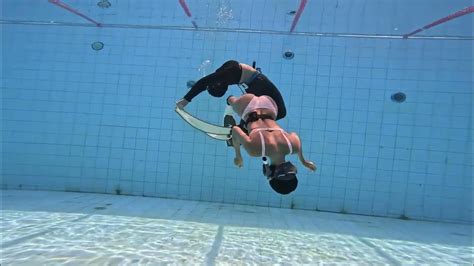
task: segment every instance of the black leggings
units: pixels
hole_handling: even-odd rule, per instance
[[[249,85],[250,86],[246,89],[246,93],[250,93],[257,96],[261,96],[265,95],[270,97],[274,100],[277,105],[278,112],[277,115],[276,120],[283,119],[286,115],[286,107],[282,97],[279,91],[276,87],[267,77],[260,73]],[[246,128],[246,122],[241,119],[241,120],[238,126],[248,135],[248,131]]]
[[[278,110],[276,120],[283,119],[286,115],[286,107],[283,99],[279,91],[275,85],[263,74],[259,74],[248,86],[245,92],[253,94],[257,96],[261,96],[265,95],[271,97],[275,102],[277,106]]]

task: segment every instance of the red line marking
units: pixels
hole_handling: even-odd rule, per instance
[[[414,31],[407,34],[403,35],[403,38],[407,39],[408,37],[416,34],[423,31],[441,24],[461,16],[463,16],[474,12],[474,6],[470,6],[466,8],[458,11],[454,13],[442,18],[422,27],[417,29]]]
[[[294,19],[291,26],[290,33],[291,31],[292,33],[295,28],[304,9],[307,2],[307,0],[301,0],[299,7],[297,11]]]
[[[87,16],[76,10],[64,3],[59,0],[47,0],[51,3],[69,11],[93,23],[97,26],[100,27],[101,25],[101,23],[95,21]]]
[[[192,15],[188,6],[185,1],[186,0],[179,0],[179,2],[184,11],[188,17],[192,17]]]
[[[190,18],[192,18],[192,15],[188,6],[185,1],[186,0],[179,0],[179,3],[181,6],[186,15]],[[193,26],[197,29],[198,28],[197,24],[193,19],[191,22]]]

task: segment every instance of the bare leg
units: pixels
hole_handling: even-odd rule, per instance
[[[241,117],[243,112],[248,104],[249,104],[252,98],[256,96],[252,94],[245,94],[239,97],[233,96],[232,96],[228,98],[228,102],[232,107],[235,112]]]

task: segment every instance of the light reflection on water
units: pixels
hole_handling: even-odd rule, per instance
[[[334,263],[339,263],[392,264],[406,263],[411,264],[440,264],[444,265],[469,263],[473,251],[473,247],[466,247],[435,245],[385,239],[361,239],[350,235],[330,234],[314,234],[298,231],[276,230],[253,228],[227,228],[224,233],[224,241],[217,261],[236,263],[240,261],[256,261],[263,264],[286,263],[291,262],[297,264]]]
[[[47,212],[36,212],[3,210],[1,228],[2,236],[2,256],[0,260],[2,264],[56,264],[60,263],[83,264],[129,264],[133,263],[146,264],[166,263],[175,264],[240,264],[244,263],[257,264],[290,263],[295,264],[334,263],[347,263],[360,262],[371,264],[390,263],[466,264],[471,261],[472,247],[422,243],[389,239],[378,239],[326,232],[311,232],[265,228],[245,227],[186,221],[108,215]]]
[[[88,215],[85,219],[77,220],[77,214],[67,214],[31,212],[4,211],[2,215],[3,249],[2,263],[31,263],[36,262],[49,264],[70,262],[79,263],[91,263],[98,264],[109,263],[113,264],[138,262],[142,263],[159,261],[165,263],[203,263],[203,256],[213,243],[217,226],[209,224],[134,217],[96,215]],[[37,236],[19,243],[11,244],[12,240],[29,235]],[[49,215],[51,219],[44,219]]]

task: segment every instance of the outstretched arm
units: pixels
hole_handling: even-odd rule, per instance
[[[226,84],[230,83],[228,80],[228,76],[232,74],[229,69],[228,71],[224,71],[213,73],[210,74],[204,77],[197,81],[183,98],[184,99],[189,102],[191,102],[194,97],[195,97],[202,92],[206,90],[209,85],[214,84],[221,83]],[[223,88],[224,91],[228,88]]]
[[[192,101],[192,99],[202,92],[206,90],[208,86],[215,83],[222,82],[225,78],[226,73],[224,72],[220,72],[222,73],[213,73],[202,78],[195,83],[183,98],[182,98],[176,102],[176,106],[182,109],[188,104]]]
[[[302,149],[302,145],[301,141],[299,137],[296,133],[292,133],[292,135],[295,139],[297,143],[298,152],[298,156],[301,163],[306,167],[312,171],[316,171],[317,167],[313,162],[309,161],[304,158]]]

